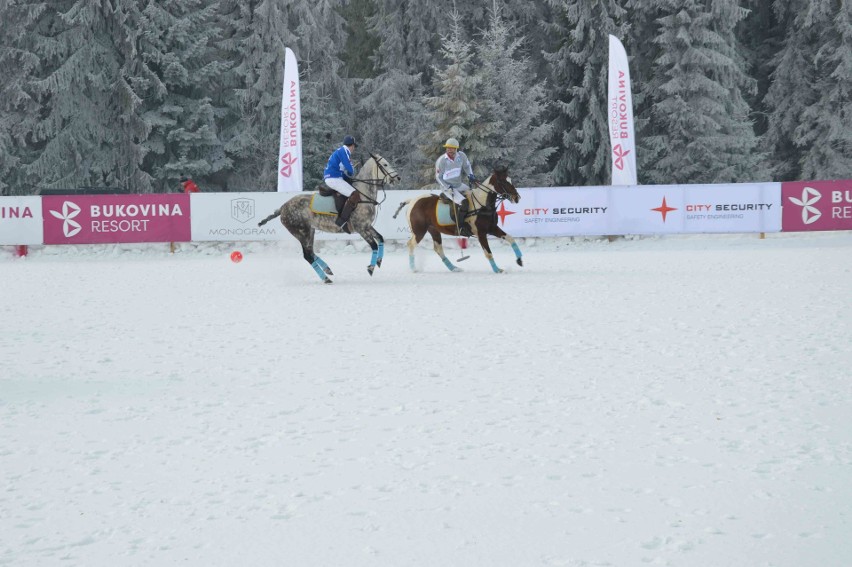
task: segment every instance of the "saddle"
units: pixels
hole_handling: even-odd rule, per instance
[[[331,189],[324,181],[316,187],[318,194],[313,197],[311,201],[311,209],[322,214],[339,214],[348,198]],[[331,205],[327,205],[323,206],[322,201],[328,202],[330,199],[333,204],[333,213],[331,209]],[[317,199],[317,196],[324,198],[325,199]]]
[[[440,194],[436,203],[435,213],[438,224],[442,226],[457,225],[456,215],[457,211],[457,207],[452,200],[448,198],[444,195]],[[467,197],[469,204],[470,202],[470,197]]]

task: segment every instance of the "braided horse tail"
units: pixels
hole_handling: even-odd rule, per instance
[[[278,208],[271,214],[259,222],[258,225],[259,227],[264,225],[269,221],[276,217],[280,214],[280,208]]]
[[[400,204],[398,208],[395,213],[394,213],[392,218],[396,219],[400,211],[412,201],[412,199],[408,199],[400,203]]]

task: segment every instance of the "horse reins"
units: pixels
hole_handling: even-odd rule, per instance
[[[361,196],[364,200],[358,203],[371,204],[378,206],[386,199],[386,191],[384,188],[386,177],[390,176],[389,172],[385,169],[375,155],[369,152],[371,157],[378,168],[384,175],[384,178],[366,179],[356,179],[353,181],[358,181],[368,185],[378,187],[383,192],[383,197],[381,201],[376,200],[368,197],[356,187],[355,189]]]
[[[497,189],[492,186],[490,187],[482,182],[476,180],[473,185],[482,189],[487,193],[493,193],[496,195],[494,208],[496,209],[497,205],[508,198],[508,195],[497,191]],[[481,209],[485,209],[487,202],[487,196],[486,199],[486,203],[481,203],[476,199],[475,194],[471,193],[471,198],[476,206],[477,206]]]

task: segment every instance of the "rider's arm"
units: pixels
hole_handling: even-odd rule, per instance
[[[470,177],[474,175],[472,170],[472,166],[470,161],[467,157],[466,154],[463,154],[464,157],[462,166],[468,177]]]
[[[445,162],[443,155],[436,160],[435,171],[435,178],[438,184],[441,189],[447,189],[450,187],[443,178],[445,167]]]
[[[354,168],[350,160],[348,153],[345,149],[342,149],[340,158],[340,162],[341,168],[345,176],[354,177]]]

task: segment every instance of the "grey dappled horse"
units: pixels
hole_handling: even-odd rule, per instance
[[[371,246],[372,254],[368,272],[372,277],[375,267],[381,267],[384,250],[384,239],[372,225],[375,220],[378,190],[386,183],[391,184],[400,180],[400,176],[387,160],[380,155],[371,153],[369,158],[359,170],[351,184],[360,195],[360,200],[351,216],[348,224],[353,234],[357,233]],[[311,199],[316,192],[306,192],[292,198],[258,224],[260,226],[277,216],[290,233],[300,242],[304,258],[314,269],[324,283],[333,283],[328,276],[333,274],[327,263],[314,253],[315,229],[337,234],[344,231],[335,224],[336,215],[314,213],[310,207]]]

